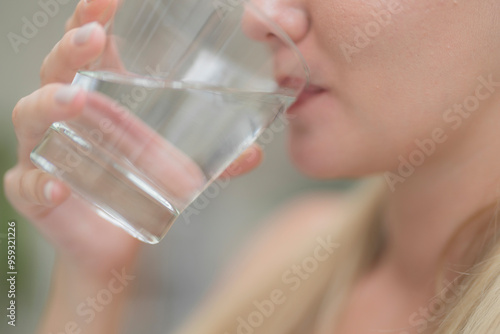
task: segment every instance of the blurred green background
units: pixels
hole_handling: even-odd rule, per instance
[[[259,226],[259,222],[282,202],[303,192],[338,187],[339,183],[310,181],[296,172],[286,157],[285,133],[279,133],[271,143],[265,145],[265,162],[258,170],[247,176],[236,179],[197,216],[188,223],[183,217],[177,220],[165,239],[157,246],[144,248],[140,260],[138,279],[134,283],[133,302],[130,308],[126,333],[169,333],[169,329],[183,320],[203,297],[224,266],[242,244]],[[2,190],[0,199],[0,333],[34,333],[48,295],[54,252],[52,248],[29,223],[16,214],[8,204]],[[18,100],[39,87],[39,68],[45,56],[62,35],[65,22],[75,8],[77,0],[59,6],[58,11],[26,44],[20,44],[17,54],[9,41],[8,36],[12,32],[20,35],[24,17],[31,18],[42,9],[38,1],[16,0],[3,0],[0,5],[0,176],[15,163],[16,141],[11,122],[11,112]],[[17,221],[17,324],[15,328],[6,326],[7,288],[5,276],[7,271],[6,237],[7,221]]]

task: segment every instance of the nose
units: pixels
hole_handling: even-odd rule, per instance
[[[306,36],[310,26],[308,15],[304,3],[306,0],[251,0],[250,3],[274,22],[297,44]],[[262,19],[259,19],[255,13],[252,13],[247,10],[243,19],[244,29],[250,38],[260,41],[271,41],[276,38],[276,33],[268,24],[263,24]]]

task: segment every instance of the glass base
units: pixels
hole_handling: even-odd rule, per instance
[[[118,159],[99,147],[79,136],[64,123],[56,123],[47,132],[43,139],[31,154],[31,159],[36,166],[64,181],[72,188],[73,192],[87,202],[99,216],[120,227],[136,238],[146,243],[156,244],[163,238],[179,214],[175,206],[151,183],[128,163]]]

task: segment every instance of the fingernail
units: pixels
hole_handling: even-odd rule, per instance
[[[52,197],[53,199],[52,192],[55,184],[54,181],[49,181],[44,187],[44,195],[46,199],[48,202],[52,202]]]
[[[85,44],[89,39],[94,31],[98,26],[98,22],[93,22],[85,25],[79,28],[73,37],[73,42],[74,44],[79,46]]]
[[[56,101],[62,104],[69,104],[73,101],[80,90],[80,88],[76,86],[63,86],[55,93],[54,98]]]

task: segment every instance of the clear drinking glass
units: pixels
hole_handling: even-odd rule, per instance
[[[292,104],[308,81],[307,65],[289,37],[249,1],[171,0],[123,0],[106,26],[107,42],[103,55],[90,66],[76,75],[73,83],[88,91],[84,112],[75,119],[53,124],[30,156],[32,161],[40,168],[68,183],[74,193],[89,203],[98,214],[147,243],[158,243],[180,213],[249,146],[272,121]]]

